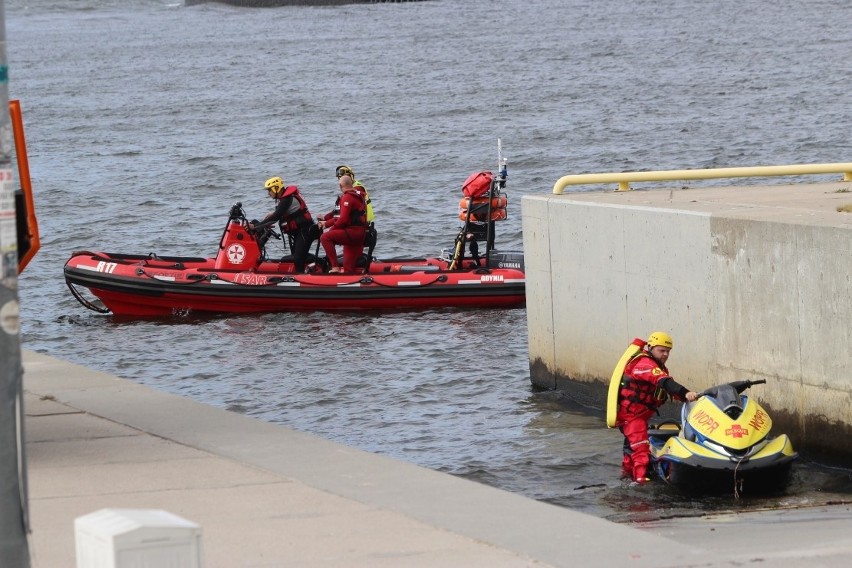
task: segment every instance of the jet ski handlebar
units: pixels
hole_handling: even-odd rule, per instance
[[[767,384],[765,378],[760,380],[744,380],[727,383],[708,388],[698,393],[698,397],[707,396],[717,396],[721,387],[728,386],[736,390],[737,393],[741,393],[752,386],[760,384]]]

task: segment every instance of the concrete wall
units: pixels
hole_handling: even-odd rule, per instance
[[[768,385],[754,387],[751,393],[770,409],[777,428],[789,433],[800,448],[832,452],[852,450],[852,234],[852,215],[837,212],[837,207],[852,202],[849,182],[788,186],[591,192],[523,197],[522,206],[527,286],[527,308],[531,378],[536,387],[567,390],[581,403],[601,408],[611,370],[630,340],[660,329],[671,333],[676,343],[668,366],[678,381],[696,390],[729,380],[767,378]],[[838,429],[826,437],[829,425]]]

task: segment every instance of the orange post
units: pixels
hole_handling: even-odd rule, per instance
[[[13,129],[19,176],[23,198],[21,205],[24,209],[23,215],[18,211],[18,223],[24,222],[23,232],[19,225],[18,233],[26,235],[29,245],[23,252],[19,250],[18,265],[19,275],[40,248],[40,241],[31,183],[20,102],[16,100],[9,100],[9,108]]]

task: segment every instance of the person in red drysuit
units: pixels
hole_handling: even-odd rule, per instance
[[[641,352],[631,359],[625,367],[619,392],[616,424],[625,437],[622,465],[622,476],[630,479],[637,483],[649,482],[648,471],[650,456],[648,432],[648,421],[669,396],[677,400],[694,401],[698,397],[697,393],[688,389],[677,382],[671,377],[665,364],[673,346],[671,336],[664,332],[655,332],[650,335]]]
[[[264,217],[262,221],[252,221],[248,226],[250,231],[261,230],[277,223],[282,233],[288,235],[289,244],[293,259],[295,272],[304,274],[309,254],[311,245],[318,235],[319,231],[297,186],[293,185],[285,186],[282,177],[277,176],[266,180],[265,189],[276,204],[275,209]],[[269,236],[268,232],[259,243],[263,248]]]
[[[326,254],[330,267],[329,273],[352,273],[356,271],[357,261],[363,252],[367,228],[366,215],[366,204],[363,195],[356,188],[351,177],[347,175],[342,175],[339,180],[341,195],[338,199],[338,203],[334,210],[325,215],[319,222],[320,229],[326,229],[320,238],[320,242]],[[343,245],[343,269],[339,268],[335,245]],[[339,217],[335,215],[339,206]]]

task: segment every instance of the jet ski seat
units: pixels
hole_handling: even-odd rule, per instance
[[[663,440],[676,436],[680,433],[681,428],[678,422],[666,420],[658,423],[650,423],[648,433],[649,437],[659,438]]]

